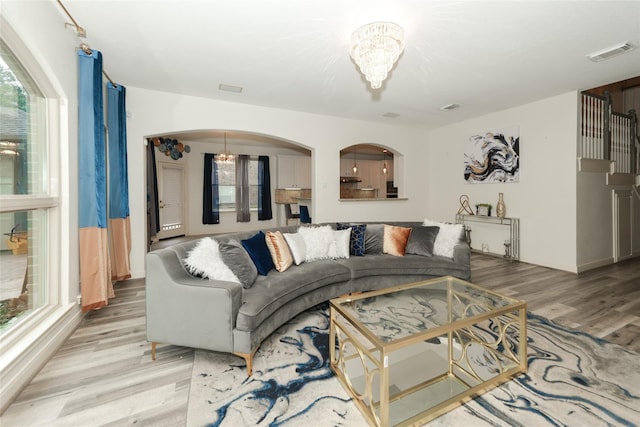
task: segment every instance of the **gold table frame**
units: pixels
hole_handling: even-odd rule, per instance
[[[397,420],[399,411],[403,411],[396,425],[407,426],[429,421],[487,391],[527,371],[526,303],[450,276],[354,295],[344,296],[330,300],[330,367],[371,426],[386,427],[390,425],[390,405],[397,405],[392,418]],[[397,336],[382,336],[362,319],[380,296],[391,302],[409,292],[418,295],[435,296],[434,302],[446,307],[442,312],[430,311],[434,319],[431,324],[419,326],[382,328],[383,332],[398,332]],[[427,380],[411,379],[420,382],[401,390],[390,384],[391,369],[407,369],[407,364],[397,363],[396,367],[390,366],[394,352],[415,350],[420,361],[429,361],[428,353],[419,353],[429,343],[444,344],[446,340],[448,361],[443,357],[443,363],[449,367]],[[493,364],[490,370],[483,373],[475,363],[479,350],[483,360]],[[349,364],[355,364],[362,375],[358,378],[361,383],[359,389],[349,372]],[[388,307],[381,306],[370,313],[373,318]],[[428,311],[430,304],[418,305],[418,315],[424,315],[419,310]],[[404,400],[413,402],[411,410],[407,410]],[[417,366],[414,371],[419,376],[425,370]],[[424,396],[429,396],[436,402],[428,402]]]

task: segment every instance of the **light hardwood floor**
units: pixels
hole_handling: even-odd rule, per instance
[[[132,280],[116,284],[116,296],[105,309],[89,313],[77,330],[19,396],[0,419],[0,426],[109,426],[130,425],[185,426],[188,393],[194,353],[192,349],[160,344],[156,361],[150,360],[150,347],[145,338],[144,280]],[[472,282],[527,301],[529,310],[564,324],[640,352],[640,258],[577,275],[524,263],[505,261],[499,258],[478,254],[472,254]]]

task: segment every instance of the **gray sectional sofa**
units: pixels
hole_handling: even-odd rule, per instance
[[[272,270],[266,275],[259,275],[251,287],[246,288],[236,282],[204,279],[190,274],[185,267],[184,260],[197,243],[197,239],[148,253],[146,269],[146,296],[147,338],[152,344],[152,358],[155,358],[156,342],[231,353],[246,359],[248,376],[252,374],[252,359],[262,341],[283,324],[303,311],[332,298],[355,292],[369,291],[449,275],[466,280],[470,279],[470,249],[461,232],[451,257],[408,254],[397,256],[367,250],[364,256],[335,259],[323,259],[294,265],[282,272]],[[380,246],[380,231],[383,223],[366,223],[366,247]],[[211,236],[220,243],[248,239],[257,233],[253,231]],[[421,227],[423,222],[383,222],[397,227]],[[295,233],[300,226],[287,226],[265,230]]]

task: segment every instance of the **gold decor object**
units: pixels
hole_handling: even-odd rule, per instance
[[[499,198],[496,207],[496,215],[500,218],[504,218],[506,214],[506,207],[504,202],[503,193],[499,193]]]
[[[468,195],[464,194],[460,196],[459,200],[461,205],[457,213],[458,214],[466,213],[466,214],[470,215],[474,215],[469,203],[469,199]]]
[[[387,22],[375,22],[361,27],[354,32],[351,38],[351,42],[350,55],[356,63],[365,76],[366,80],[370,82],[372,90],[380,88],[387,75],[398,59],[404,48],[404,32],[402,28],[395,23]]]

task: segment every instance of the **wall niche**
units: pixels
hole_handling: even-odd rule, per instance
[[[394,152],[388,148],[372,144],[357,144],[340,150],[340,199],[377,200],[398,198],[398,189],[394,183]]]

